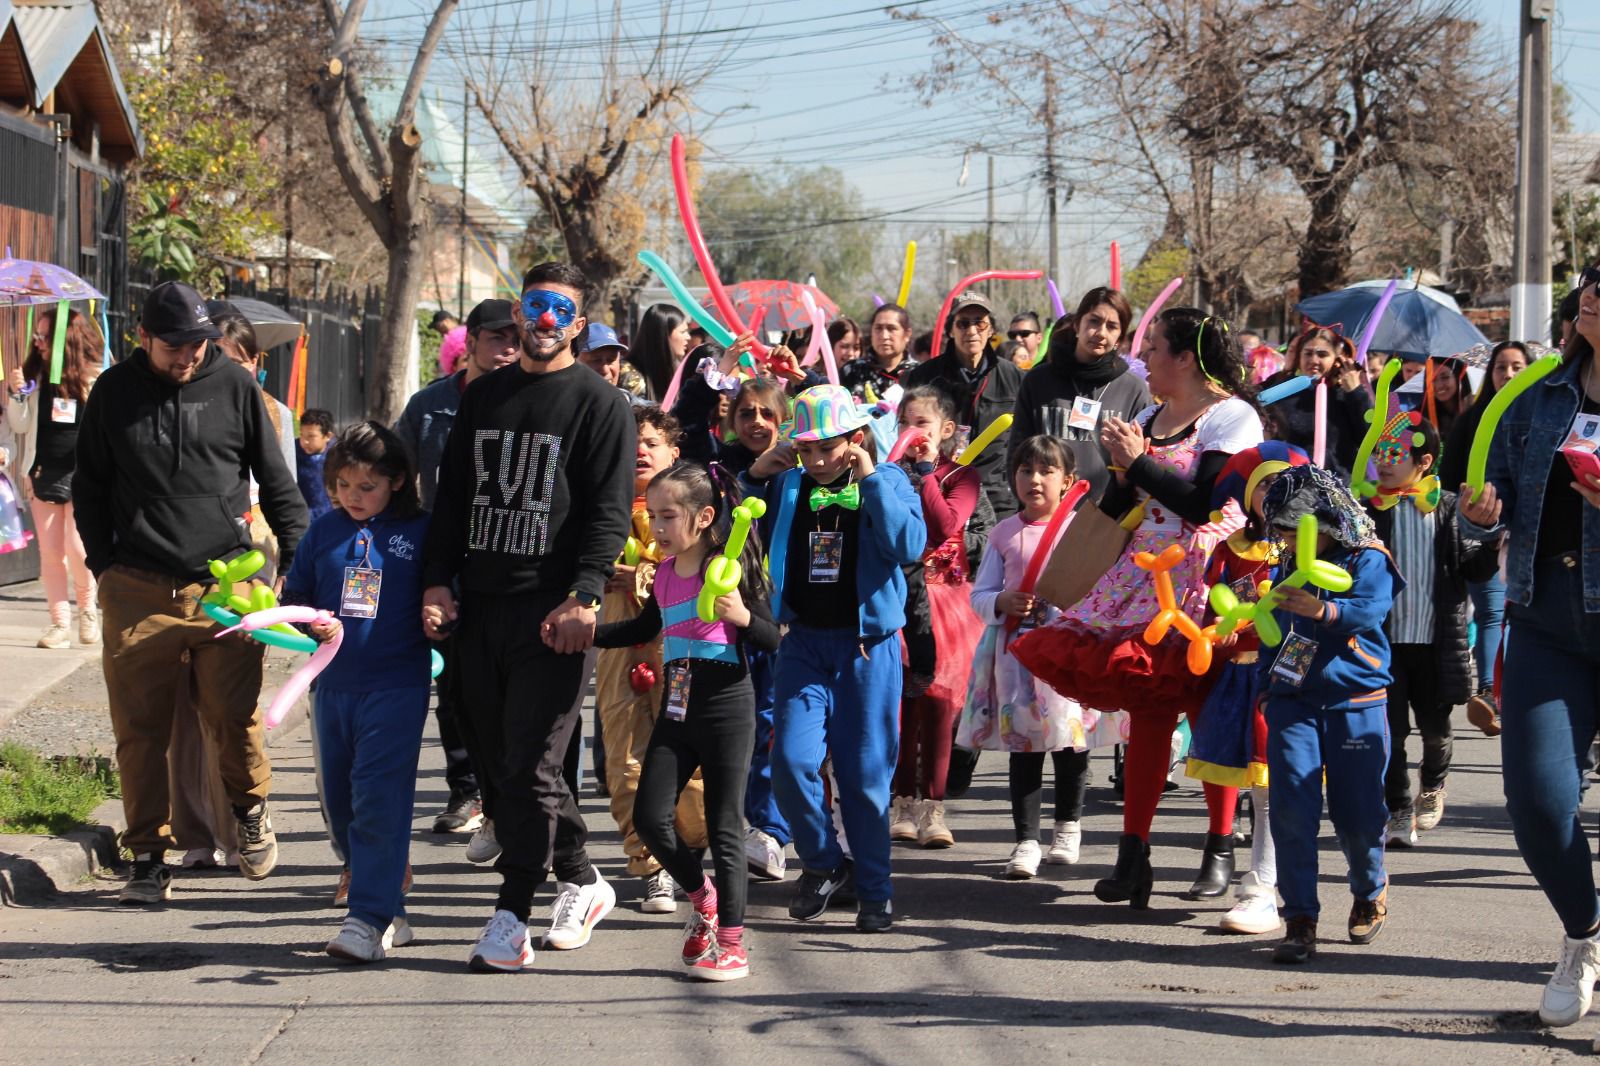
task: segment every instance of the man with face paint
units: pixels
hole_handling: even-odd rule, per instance
[[[561,767],[581,712],[576,700],[604,586],[629,532],[636,430],[626,398],[576,359],[572,345],[588,325],[581,311],[586,277],[570,263],[545,263],[528,270],[513,316],[522,349],[516,362],[489,373],[467,387],[446,443],[424,557],[423,627],[435,640],[456,629],[460,694],[476,744],[473,759],[492,795],[502,883],[495,909],[468,958],[471,969],[518,972],[534,963],[527,925],[535,891],[553,871],[558,892],[545,946],[557,950],[580,948],[617,899],[585,854],[587,831]]]

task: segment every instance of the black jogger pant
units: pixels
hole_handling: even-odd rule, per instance
[[[713,663],[695,670],[691,685],[690,708],[684,721],[671,721],[664,712],[657,718],[649,740],[634,803],[634,829],[649,851],[687,892],[699,889],[705,877],[700,857],[681,840],[674,825],[678,797],[697,768],[702,772],[708,837],[714,864],[719,926],[743,926],[747,883],[743,810],[755,735],[755,693],[747,673],[724,685],[717,685],[708,674],[723,667]]]
[[[1039,834],[1045,752],[1040,752],[1011,753],[1009,763],[1009,787],[1016,840],[1038,839]],[[1055,772],[1055,821],[1080,821],[1087,786],[1089,753],[1065,749],[1050,753]]]
[[[534,893],[552,871],[560,882],[591,883],[595,874],[585,849],[587,829],[562,772],[580,712],[574,705],[584,663],[583,653],[558,655],[543,643],[538,623],[561,601],[562,595],[471,596],[463,603],[458,633],[459,691],[470,720],[477,767],[493,790],[495,834],[503,850],[495,866],[504,879],[497,906],[526,921]]]
[[[1388,689],[1387,711],[1390,735],[1390,757],[1385,778],[1386,801],[1391,813],[1412,806],[1413,800],[1406,751],[1406,741],[1411,732],[1411,715],[1415,715],[1416,730],[1421,736],[1420,782],[1422,790],[1429,791],[1443,787],[1451,764],[1453,752],[1452,707],[1440,699],[1437,652],[1432,644],[1393,644],[1390,649],[1393,680]]]

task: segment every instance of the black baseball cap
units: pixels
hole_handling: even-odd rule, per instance
[[[214,323],[205,300],[191,287],[178,281],[166,281],[150,289],[143,306],[140,325],[147,333],[170,345],[186,345],[196,341],[220,339],[221,333]]]
[[[443,309],[439,309],[433,316],[429,327],[437,330],[445,322],[449,321],[451,322],[458,321],[455,314]]]
[[[482,330],[499,330],[514,325],[513,305],[510,301],[501,299],[487,299],[475,306],[469,314],[465,323],[469,333],[476,333]]]

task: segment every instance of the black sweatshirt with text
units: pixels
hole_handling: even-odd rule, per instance
[[[478,378],[466,390],[446,444],[424,554],[424,579],[427,587],[459,583],[462,592],[499,596],[532,593],[563,594],[574,591],[598,599],[628,536],[632,503],[637,428],[625,395],[579,363],[550,373],[532,374],[515,363]]]

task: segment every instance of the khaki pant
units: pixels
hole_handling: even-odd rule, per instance
[[[607,787],[610,793],[610,811],[623,837],[630,875],[650,876],[661,867],[635,833],[633,812],[642,763],[662,698],[661,640],[639,648],[601,650],[597,660],[595,676],[596,698],[605,743]],[[698,769],[681,795],[676,810],[676,828],[686,845],[695,850],[709,847],[701,775]],[[639,614],[639,608],[627,593],[606,592],[602,615],[607,622],[626,620]],[[634,692],[628,679],[634,664],[648,661],[657,672],[657,684],[644,694]]]
[[[247,807],[267,798],[270,790],[270,766],[265,752],[258,704],[265,647],[240,636],[214,640],[218,627],[202,611],[199,600],[208,587],[114,565],[101,579],[100,594],[104,629],[103,660],[127,825],[122,844],[135,853],[164,851],[178,846],[172,828],[168,759],[180,686],[185,688],[201,723],[215,737],[217,764],[229,804]]]

